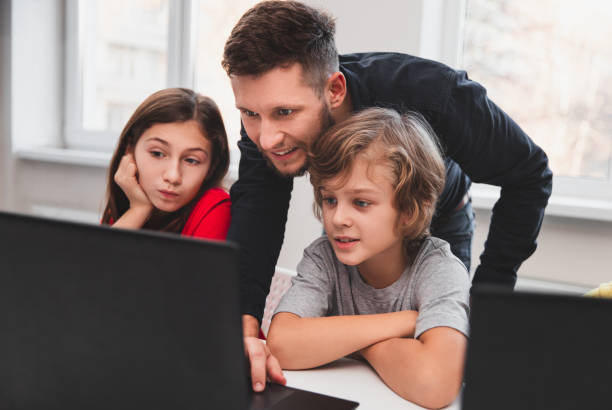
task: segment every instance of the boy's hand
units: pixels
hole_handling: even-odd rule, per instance
[[[266,376],[273,382],[280,384],[286,384],[286,380],[283,374],[278,360],[273,356],[265,343],[257,337],[247,336],[244,339],[245,354],[249,360],[252,385],[253,391],[260,392],[265,389],[266,380]]]
[[[153,205],[140,185],[137,178],[137,168],[132,153],[127,153],[122,158],[118,168],[114,176],[114,180],[124,192],[130,203],[130,208],[138,208],[147,210],[151,212]]]

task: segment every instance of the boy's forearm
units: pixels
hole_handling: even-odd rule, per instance
[[[397,338],[386,340],[365,348],[361,350],[361,354],[373,367],[386,384],[399,395],[407,400],[428,408],[440,408],[449,405],[456,397],[461,386],[466,342],[465,336],[457,332],[444,340],[423,341],[415,339],[401,339]],[[432,329],[430,336],[435,335],[440,329]],[[441,331],[446,332],[453,330],[447,328]]]
[[[389,313],[370,315],[340,316],[311,318],[302,318],[290,313],[279,313],[273,319],[268,336],[268,344],[272,352],[277,358],[284,369],[302,369],[316,367],[330,362],[378,342],[392,338],[413,336],[417,315],[416,311],[402,311]]]

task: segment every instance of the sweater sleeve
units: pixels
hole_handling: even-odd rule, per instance
[[[272,278],[283,241],[286,221],[293,183],[293,179],[279,176],[270,168],[255,145],[249,138],[243,128],[241,132],[242,138],[238,144],[241,152],[239,167],[239,178],[230,191],[232,202],[232,219],[228,234],[228,240],[235,242],[240,248],[239,270],[240,278],[240,290],[243,314],[249,314],[261,321]]]
[[[511,287],[515,284],[517,271],[523,261],[533,253],[536,247],[536,239],[542,223],[545,208],[552,189],[552,173],[548,165],[548,158],[542,149],[534,143],[512,119],[488,98],[485,88],[468,78],[465,72],[457,71],[445,112],[444,130],[447,155],[456,161],[473,182],[501,186],[501,196],[493,208],[489,231],[480,265],[476,270],[473,285],[489,283]]]

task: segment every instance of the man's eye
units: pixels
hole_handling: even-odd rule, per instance
[[[279,109],[278,111],[278,115],[281,116],[287,116],[293,113],[295,111],[292,109]]]
[[[354,203],[359,207],[360,207],[364,208],[369,206],[370,204],[369,202],[362,200],[355,200]]]
[[[245,116],[250,117],[256,117],[257,115],[258,114],[254,112],[249,110],[242,110],[242,112]]]

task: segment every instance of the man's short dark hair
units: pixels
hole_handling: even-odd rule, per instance
[[[244,14],[233,29],[225,45],[222,64],[228,75],[260,75],[276,67],[299,63],[303,67],[306,82],[317,91],[321,91],[330,74],[338,70],[338,56],[334,40],[335,26],[334,19],[326,13],[296,1],[264,1],[256,5]]]

